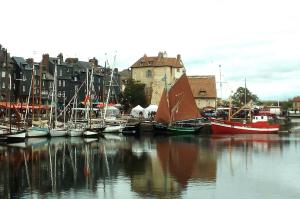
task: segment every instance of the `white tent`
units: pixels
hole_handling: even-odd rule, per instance
[[[144,115],[144,108],[139,105],[135,106],[137,107],[132,108],[130,115],[134,117],[139,117],[140,112],[142,112]]]
[[[106,117],[115,117],[120,114],[120,110],[117,108],[112,106],[108,106],[106,112]],[[104,108],[105,110],[105,107]]]
[[[156,105],[149,105],[148,107],[144,109],[144,116],[145,118],[149,118],[150,117],[150,113],[153,112],[157,112],[158,106]]]

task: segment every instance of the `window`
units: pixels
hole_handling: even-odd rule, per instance
[[[43,79],[46,79],[46,73],[43,73],[42,76]]]
[[[140,61],[140,66],[142,66],[146,63],[142,61],[141,63]]]
[[[199,96],[202,97],[206,96],[206,91],[199,91]]]
[[[5,82],[2,83],[2,88],[5,88]]]
[[[5,76],[5,71],[2,71],[2,78],[6,77]]]
[[[58,83],[59,85],[57,86],[61,86],[62,84],[61,80],[59,80]]]
[[[26,88],[24,84],[22,90],[24,92],[25,92],[25,88]]]
[[[147,70],[146,73],[146,77],[148,78],[152,77],[152,71],[151,70]]]
[[[148,65],[152,65],[153,63],[153,61],[148,61]]]
[[[42,81],[42,86],[45,87],[45,81]]]
[[[65,80],[63,80],[63,87],[65,87]]]
[[[59,74],[59,76],[62,76],[62,69],[60,69]]]
[[[74,79],[75,82],[79,81],[77,80],[77,76],[75,76]]]

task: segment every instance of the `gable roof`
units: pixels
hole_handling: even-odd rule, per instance
[[[300,102],[300,96],[296,96],[298,97],[294,97],[292,101],[295,102]]]
[[[217,97],[216,88],[215,76],[211,75],[207,76],[188,76],[188,80],[193,94],[194,98],[215,98]],[[203,96],[199,93],[204,92],[204,94]]]
[[[156,67],[167,67],[180,68],[184,67],[179,54],[178,56],[177,54],[177,58],[166,57],[166,55],[161,54],[163,53],[158,53],[160,54],[156,57],[147,57],[147,55],[145,55],[132,65],[131,68],[151,67],[155,66]]]
[[[12,56],[12,60],[16,63],[19,68],[23,68],[24,65],[28,65],[28,64],[24,58],[22,57],[18,57],[14,56],[13,58]]]

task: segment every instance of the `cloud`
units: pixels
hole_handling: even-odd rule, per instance
[[[25,1],[11,0],[1,2],[2,16],[7,16],[2,22],[2,27],[7,27],[0,31],[1,44],[9,50],[14,56],[33,57],[39,62],[43,53],[49,53],[52,57],[63,51],[65,57],[77,57],[83,61],[96,56],[100,63],[104,63],[107,53],[109,61],[113,61],[113,56],[117,53],[116,66],[123,68],[129,67],[145,53],[154,57],[160,51],[167,51],[168,55],[174,57],[180,53],[189,74],[214,75],[219,82],[219,64],[222,70],[223,92],[225,98],[231,91],[244,84],[243,82],[246,76],[250,90],[263,99],[279,98],[286,99],[300,93],[296,86],[299,75],[300,29],[300,21],[299,2],[295,0],[250,0],[241,1],[237,0],[184,0],[156,0],[150,1],[130,0],[126,1],[120,0],[102,1],[92,0],[82,1],[78,0],[70,1],[49,0],[39,1],[31,0]]]

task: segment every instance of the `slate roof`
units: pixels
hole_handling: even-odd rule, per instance
[[[22,57],[14,57],[16,56],[12,57],[12,60],[16,63],[19,68],[23,68],[25,66],[23,65],[28,65],[28,64],[24,58]]]
[[[194,98],[215,98],[217,97],[216,88],[215,76],[211,75],[207,76],[188,76],[188,80],[193,94]],[[201,96],[200,93],[203,92],[206,94],[203,96]]]
[[[184,67],[179,55],[179,59],[177,58],[166,57],[162,55],[161,56],[159,55],[156,57],[148,57],[145,55],[142,57],[130,67],[132,68],[149,67],[155,66],[156,67],[165,67],[167,66],[175,68],[180,68]]]

